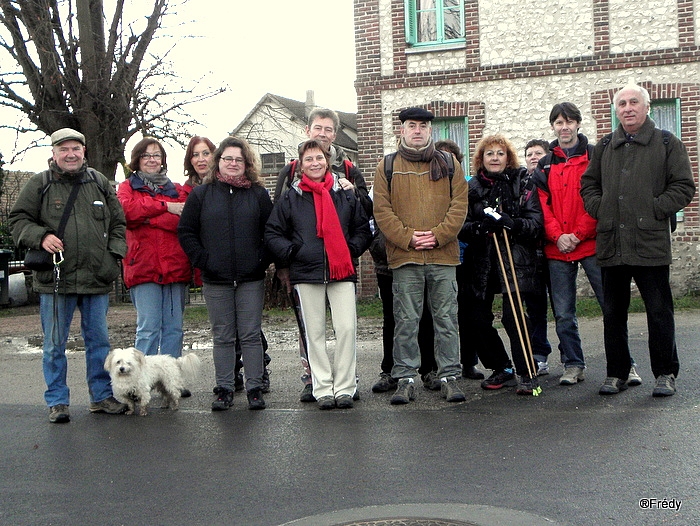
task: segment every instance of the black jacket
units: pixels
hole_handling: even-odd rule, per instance
[[[217,180],[210,184],[196,186],[188,197],[178,225],[178,236],[181,246],[195,267],[201,269],[203,283],[231,284],[237,282],[258,281],[264,279],[266,269],[271,261],[264,245],[263,235],[265,226],[272,209],[272,203],[266,188],[254,184],[250,189],[234,187]]]
[[[328,283],[331,279],[323,240],[317,237],[315,207],[312,193],[299,190],[298,180],[275,204],[265,229],[265,241],[268,248],[281,267],[290,267],[290,283]],[[337,184],[330,192],[333,199],[343,232],[352,258],[359,258],[368,247],[372,239],[368,219],[358,199],[352,190],[338,190]],[[357,276],[353,274],[342,281],[357,281]]]
[[[542,214],[538,194],[532,183],[524,184],[527,173],[525,168],[507,170],[502,174],[491,178],[480,172],[469,180],[469,207],[467,217],[458,238],[469,244],[469,250],[465,251],[465,258],[472,257],[471,265],[474,269],[471,282],[475,294],[482,299],[486,293],[503,293],[507,292],[503,278],[494,241],[497,237],[508,275],[511,292],[515,292],[503,233],[492,235],[484,232],[485,208],[490,207],[506,212],[514,221],[513,229],[507,232],[520,292],[532,292],[539,289],[538,267],[539,261],[537,250],[542,235],[543,225]],[[489,283],[494,283],[493,276],[499,276],[500,290],[488,290]]]

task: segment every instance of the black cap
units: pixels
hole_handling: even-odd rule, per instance
[[[436,117],[433,113],[423,108],[415,107],[410,107],[400,112],[399,117],[402,124],[407,120],[422,121],[431,121]]]

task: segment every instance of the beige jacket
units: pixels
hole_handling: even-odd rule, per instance
[[[408,264],[435,264],[455,266],[459,264],[459,248],[457,237],[466,217],[468,201],[468,186],[460,164],[454,159],[455,170],[451,183],[452,188],[450,193],[450,181],[448,177],[444,177],[437,181],[431,181],[429,175],[429,162],[409,162],[398,153],[394,162],[390,195],[388,190],[383,158],[376,167],[374,186],[374,217],[377,224],[386,237],[386,245],[389,268],[393,269]],[[431,250],[416,250],[408,246],[415,230],[424,231],[431,230],[438,240],[438,246]]]

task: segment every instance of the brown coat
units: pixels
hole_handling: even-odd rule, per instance
[[[376,169],[374,187],[374,218],[385,236],[389,268],[394,269],[407,264],[438,264],[455,266],[459,264],[459,248],[457,237],[466,217],[468,201],[468,187],[461,165],[455,160],[455,169],[450,188],[450,181],[448,177],[444,177],[437,181],[431,181],[429,177],[429,162],[409,162],[399,154],[395,157],[391,186],[391,194],[389,194],[384,168],[384,160],[380,161]],[[438,240],[438,246],[431,250],[416,250],[408,246],[415,230],[424,231],[431,230]]]

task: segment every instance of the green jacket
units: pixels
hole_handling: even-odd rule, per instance
[[[120,273],[119,261],[126,254],[126,222],[122,208],[110,183],[102,174],[89,167],[80,172],[60,175],[54,169],[32,176],[23,188],[9,215],[9,224],[15,244],[19,247],[40,249],[42,240],[47,234],[56,232],[74,181],[81,186],[66,225],[63,239],[65,260],[60,266],[59,294],[105,294],[111,291],[113,282]],[[34,272],[33,287],[37,293],[54,293],[53,271]],[[51,182],[42,194],[45,173],[49,174]]]
[[[621,124],[614,132],[609,142],[601,141],[595,146],[589,165],[581,179],[581,193],[586,211],[597,221],[596,254],[600,266],[630,265],[635,266],[655,266],[670,265],[672,260],[671,247],[670,217],[690,203],[696,191],[689,158],[685,146],[677,137],[671,135],[665,146],[661,130],[655,128],[654,122],[648,117],[632,140],[628,141]]]

